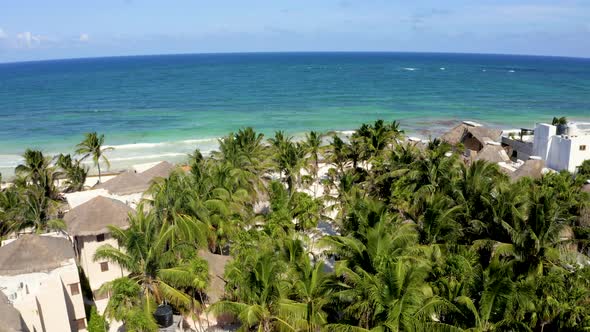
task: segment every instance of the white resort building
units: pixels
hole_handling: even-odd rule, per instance
[[[94,254],[99,247],[107,243],[114,247],[118,247],[117,241],[111,237],[108,227],[110,225],[124,228],[128,226],[128,215],[135,210],[117,200],[101,196],[98,196],[70,210],[64,217],[67,227],[67,231],[72,239],[79,265],[83,270],[93,293],[96,306],[99,313],[103,312],[108,302],[108,294],[102,294],[97,291],[105,283],[126,275],[126,271],[116,264],[104,261],[94,261]]]
[[[564,126],[558,126],[542,123],[537,124],[534,132],[533,153],[546,161],[546,166],[555,170],[566,170],[575,173],[584,160],[590,159],[590,123],[575,123],[571,122]]]
[[[566,125],[554,125],[543,123],[536,124],[534,131],[525,129],[518,131],[506,131],[502,138],[502,144],[510,147],[512,151],[512,158],[521,160],[536,159],[543,160],[547,168],[557,171],[566,170],[575,173],[580,165],[586,160],[590,159],[590,123],[578,123],[570,122]]]
[[[55,332],[74,331],[86,331],[86,321],[82,291],[74,253],[71,243],[67,239],[58,237],[27,234],[0,247],[0,289],[4,296],[0,296],[2,311],[9,313],[11,317],[4,321],[12,321],[12,327],[0,326],[0,331],[5,327],[18,332],[17,325],[20,319],[25,326],[21,326],[21,331]],[[7,306],[11,306],[19,312],[21,317],[14,317],[14,312]]]

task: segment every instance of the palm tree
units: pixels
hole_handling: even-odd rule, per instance
[[[275,138],[269,140],[273,146],[274,152],[274,161],[281,175],[285,174],[288,190],[291,195],[294,191],[296,186],[299,182],[300,172],[304,165],[306,152],[306,148],[304,144],[292,142],[290,137],[285,137],[283,131],[277,131],[275,134]]]
[[[104,141],[104,135],[99,135],[95,132],[90,133],[86,133],[84,140],[77,145],[76,153],[84,156],[80,159],[82,160],[86,159],[87,157],[92,156],[93,161],[94,165],[98,168],[99,182],[101,182],[101,173],[100,162],[101,160],[106,164],[108,169],[110,167],[110,163],[105,154],[106,151],[109,151],[115,149],[112,147],[103,147]]]
[[[61,153],[58,157],[56,164],[60,168],[65,172],[66,178],[66,185],[65,192],[70,192],[79,191],[83,188],[86,178],[88,172],[88,168],[81,165],[79,160],[73,160],[69,154],[65,155]]]
[[[39,234],[52,230],[61,230],[65,229],[65,225],[64,221],[58,218],[58,211],[57,202],[47,197],[42,189],[32,186],[23,189],[20,193],[22,195],[18,211],[20,216],[13,225],[13,230],[17,231],[25,229],[30,229]]]
[[[302,263],[297,265],[292,273],[294,280],[296,280],[293,285],[293,300],[288,300],[283,302],[280,309],[283,316],[287,317],[290,323],[300,331],[309,331],[307,332],[319,331],[327,322],[327,315],[324,309],[329,303],[333,285],[333,281],[325,270],[325,264],[321,261],[312,264],[308,256],[305,256]]]
[[[446,196],[439,193],[435,193],[414,206],[415,209],[420,211],[410,213],[415,222],[418,224],[418,229],[420,236],[420,242],[424,244],[451,243],[456,243],[458,239],[462,236],[461,224],[457,221],[460,215],[463,211],[463,206],[454,204],[453,200]]]
[[[515,271],[518,273],[542,275],[548,267],[554,266],[558,263],[560,256],[560,249],[565,241],[560,234],[565,224],[562,211],[554,192],[540,188],[532,187],[529,193],[528,212],[526,218],[507,221],[502,223],[511,238],[511,243],[500,244],[496,248],[496,254],[500,256],[508,256],[515,260]]]
[[[158,326],[152,315],[152,313],[143,309],[155,306],[154,304],[149,304],[144,302],[146,299],[141,296],[141,287],[131,278],[124,277],[113,280],[105,285],[98,291],[104,293],[110,293],[110,297],[104,313],[107,318],[113,319],[124,323],[127,331],[152,331],[157,330]]]
[[[232,165],[233,168],[246,170],[254,174],[259,175],[264,172],[267,166],[264,162],[264,158],[266,150],[262,143],[264,135],[260,133],[256,133],[250,126],[244,129],[240,129],[237,133],[231,133],[227,136],[219,140],[219,151],[214,151],[213,156],[218,160],[222,160]]]
[[[402,260],[394,260],[385,263],[377,273],[373,274],[357,266],[353,267],[342,265],[337,266],[337,274],[344,278],[346,286],[338,292],[338,296],[348,303],[344,310],[345,315],[354,318],[354,322],[364,329],[369,330],[377,328],[386,331],[414,331],[425,326],[421,324],[429,321],[436,307],[442,302],[432,296],[432,291],[425,281],[429,266],[422,264],[415,264]],[[329,330],[348,330],[345,326],[334,324],[329,326]]]
[[[195,299],[191,295],[191,289],[201,290],[206,283],[208,273],[204,268],[200,258],[195,256],[196,249],[203,244],[197,242],[193,237],[188,241],[183,241],[183,237],[178,235],[184,233],[191,224],[175,225],[159,222],[153,213],[147,213],[139,206],[136,214],[130,216],[129,228],[123,229],[116,227],[109,227],[111,234],[118,241],[119,249],[107,244],[98,248],[94,256],[94,260],[107,260],[117,264],[129,272],[129,276],[121,278],[125,284],[134,284],[139,291],[125,296],[132,297],[124,300],[130,303],[141,303],[145,312],[152,314],[156,305],[169,302],[179,310],[186,312],[194,308]],[[116,284],[112,282],[105,284],[104,289],[114,291]],[[201,268],[200,272],[194,269],[195,264]],[[114,297],[116,301],[122,301],[118,297]]]
[[[315,194],[315,187],[316,189],[315,183],[317,180],[319,169],[319,158],[321,147],[322,140],[321,139],[321,135],[315,131],[311,131],[304,136],[306,136],[304,144],[306,152],[309,156],[308,158],[311,162],[310,166],[312,178],[314,183],[314,196]]]
[[[333,134],[332,141],[328,147],[329,152],[328,157],[331,163],[336,167],[340,174],[344,173],[344,169],[348,162],[348,146],[341,138]]]
[[[209,307],[209,311],[215,314],[230,313],[236,315],[243,325],[244,330],[255,328],[261,332],[268,332],[280,329],[295,330],[280,314],[281,304],[285,302],[289,282],[281,278],[284,271],[284,265],[271,253],[264,253],[248,262],[237,262],[229,267],[226,274],[230,281],[230,285],[237,288],[237,297],[232,300],[225,300],[214,303]]]
[[[26,149],[23,155],[23,164],[19,164],[14,171],[19,175],[23,176],[34,184],[40,184],[42,180],[44,174],[50,166],[51,158],[45,157],[41,151],[37,150]]]
[[[453,300],[457,303],[457,307],[465,311],[464,315],[467,317],[472,317],[471,326],[468,331],[484,332],[486,331],[507,330],[511,331],[520,330],[529,330],[524,322],[526,314],[534,310],[532,280],[524,280],[520,282],[513,282],[512,277],[511,268],[509,264],[505,264],[495,260],[486,270],[482,272],[481,279],[482,283],[481,296],[477,302],[471,297],[462,294]]]
[[[58,174],[55,170],[55,167],[51,166],[51,162],[52,158],[45,157],[41,151],[35,150],[27,149],[23,156],[24,162],[16,167],[15,170],[16,175],[21,177],[27,186],[28,184],[40,187],[43,191],[45,196],[54,200],[59,198],[59,194],[55,186],[55,179]]]

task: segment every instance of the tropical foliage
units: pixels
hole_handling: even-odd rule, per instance
[[[100,164],[101,160],[107,167],[110,167],[110,163],[105,154],[105,152],[113,149],[113,147],[103,147],[104,143],[104,135],[99,135],[95,132],[85,134],[84,140],[77,145],[76,153],[83,156],[82,159],[83,160],[89,157],[92,157],[93,164],[97,167],[98,170],[99,182],[101,182],[101,169]]]
[[[88,174],[88,168],[82,163],[82,159],[76,159],[68,154],[61,154],[55,157],[47,156],[40,150],[27,149],[22,156],[23,161],[15,169],[15,178],[13,183],[0,191],[0,238],[12,232],[30,232],[41,233],[53,230],[62,230],[65,226],[61,218],[65,204],[62,194],[82,190]]]

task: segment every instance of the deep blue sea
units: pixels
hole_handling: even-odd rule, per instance
[[[407,131],[420,136],[436,135],[459,120],[473,120],[500,127],[532,127],[535,122],[550,121],[553,116],[567,116],[572,119],[590,120],[590,59],[495,55],[403,53],[261,53],[257,54],[214,54],[114,57],[0,64],[0,172],[7,174],[19,162],[20,156],[26,147],[39,148],[49,154],[72,151],[85,132],[96,131],[106,134],[106,143],[117,148],[110,155],[114,169],[131,164],[165,159],[178,161],[197,146],[206,151],[216,148],[216,138],[242,127],[251,126],[267,135],[280,128],[297,137],[307,130],[350,130],[365,122],[377,119],[399,120]]]

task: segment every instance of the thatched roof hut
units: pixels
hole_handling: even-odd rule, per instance
[[[485,146],[487,141],[499,141],[502,133],[502,130],[464,123],[461,123],[450,130],[441,136],[441,140],[442,140],[452,145],[464,144],[470,150],[480,151]]]
[[[485,160],[493,163],[506,162],[510,161],[509,157],[505,150],[500,145],[486,144],[481,151],[477,153],[475,160]]]
[[[153,179],[160,177],[167,178],[174,169],[175,166],[169,162],[163,161],[148,169],[140,173],[136,173],[131,171],[124,172],[109,180],[103,183],[98,184],[92,188],[95,189],[106,189],[110,194],[119,195],[127,195],[146,192],[150,186]]]
[[[167,161],[163,161],[152,167],[148,169],[143,172],[139,173],[140,177],[144,179],[147,183],[151,182],[154,178],[165,178],[169,177],[172,172],[175,168],[175,166]]]
[[[210,282],[209,286],[207,290],[207,295],[210,303],[215,303],[221,299],[225,292],[225,280],[223,279],[224,275],[225,267],[232,259],[231,256],[220,255],[214,254],[206,250],[199,251],[199,256],[207,261],[209,266],[209,270]]]
[[[0,275],[9,276],[38,272],[46,272],[62,266],[66,265],[69,260],[74,258],[74,253],[72,245],[67,239],[55,237],[28,234],[22,236],[16,240],[7,244],[0,248]]]
[[[0,332],[23,332],[28,331],[23,321],[19,311],[14,308],[10,303],[8,299],[4,293],[0,290]]]
[[[535,179],[541,178],[545,164],[543,160],[529,159],[513,173],[510,176],[513,181],[515,181],[523,177],[529,177]]]
[[[138,174],[133,172],[124,172],[113,178],[103,183],[98,184],[92,188],[95,189],[106,189],[109,193],[117,195],[127,195],[136,193],[140,193],[146,191],[149,187],[149,182],[142,177]]]
[[[104,234],[109,232],[107,225],[111,225],[119,227],[124,227],[128,226],[128,220],[129,214],[134,210],[122,202],[102,196],[98,196],[82,204],[71,210],[64,216],[64,221],[66,222],[68,234],[72,236],[86,236]]]

